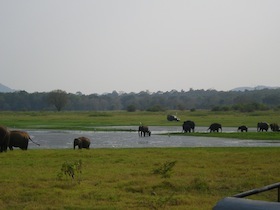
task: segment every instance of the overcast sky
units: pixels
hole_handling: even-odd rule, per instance
[[[100,94],[113,91],[136,92],[149,90],[150,92],[175,90],[204,89],[229,90],[236,87],[261,85],[274,86],[280,86],[280,0],[119,0],[0,0],[0,83],[16,90],[25,90],[29,92],[47,92],[58,89],[73,93],[79,91],[85,94],[96,93]]]

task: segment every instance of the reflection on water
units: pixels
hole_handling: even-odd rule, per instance
[[[67,148],[73,148],[73,142],[74,138],[81,136],[87,137],[92,140],[90,148],[133,148],[156,147],[280,147],[280,141],[256,140],[244,140],[230,139],[206,137],[175,136],[161,135],[156,135],[158,134],[172,132],[182,132],[181,127],[173,126],[164,127],[158,126],[151,126],[152,135],[149,137],[139,137],[137,132],[105,132],[83,131],[71,131],[66,130],[62,131],[58,130],[27,130],[33,140],[42,146],[39,147],[31,142],[29,144],[29,149],[44,149]],[[207,131],[207,127],[200,127],[195,130],[203,133]],[[222,132],[231,132],[235,131],[235,128],[225,128]],[[134,127],[124,127],[127,128],[138,129]]]

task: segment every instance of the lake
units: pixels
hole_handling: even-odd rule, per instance
[[[243,140],[223,138],[201,137],[159,135],[159,134],[171,132],[182,132],[182,128],[177,126],[149,126],[153,134],[149,137],[139,137],[137,132],[134,131],[130,132],[114,132],[88,131],[66,130],[26,130],[34,141],[40,144],[40,147],[30,142],[29,145],[29,149],[54,149],[73,148],[73,142],[74,138],[82,136],[88,137],[91,141],[90,148],[126,148],[171,147],[280,147],[280,141],[262,140]],[[118,128],[134,130],[138,128],[134,126],[125,126],[119,127],[115,126],[109,128]],[[197,127],[195,132],[207,132],[207,127]],[[223,128],[223,132],[236,132],[236,128]],[[250,130],[248,131],[254,131],[254,129]]]

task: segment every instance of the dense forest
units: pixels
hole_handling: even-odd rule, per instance
[[[276,89],[269,89],[245,91],[227,91],[205,90],[200,90],[178,91],[174,90],[165,92],[160,92],[151,93],[148,91],[144,91],[137,93],[119,93],[115,91],[114,92],[100,95],[96,94],[85,95],[79,92],[75,94],[66,92],[61,90],[55,90],[51,92],[42,92],[28,93],[25,91],[20,91],[8,93],[0,93],[0,110],[5,111],[46,111],[50,110],[81,111],[94,111],[117,110],[121,110],[134,111],[139,110],[152,111],[175,110],[185,110],[208,109],[219,111],[235,110],[247,112],[257,110],[276,109],[280,109],[280,88]]]

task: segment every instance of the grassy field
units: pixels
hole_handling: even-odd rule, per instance
[[[279,148],[156,148],[134,149],[101,149],[79,150],[66,149],[62,150],[34,150],[22,151],[18,149],[4,153],[0,153],[0,164],[1,168],[0,179],[0,209],[113,209],[185,209],[198,210],[211,209],[221,199],[241,192],[271,184],[279,181],[280,174],[278,167],[280,160]],[[138,126],[140,122],[147,125],[174,126],[181,126],[184,120],[194,120],[197,126],[208,126],[213,122],[220,122],[224,126],[234,127],[244,124],[250,127],[255,127],[258,121],[279,122],[280,112],[273,111],[246,113],[233,112],[189,111],[172,111],[168,112],[60,112],[0,112],[0,124],[5,125],[10,128],[31,129],[50,129],[97,130],[104,126]],[[237,138],[252,138],[274,136],[270,139],[280,139],[279,132],[249,133],[222,133],[216,134],[202,133],[186,134]],[[266,192],[250,198],[273,201],[277,200],[277,191]],[[181,118],[182,122],[170,122],[166,121],[166,114],[176,114]],[[75,173],[74,178],[61,172]],[[80,168],[76,165],[80,160],[83,166]],[[173,167],[167,165],[173,163]]]
[[[177,111],[155,112],[133,112],[119,111],[97,112],[0,112],[0,124],[10,127],[25,128],[58,129],[92,130],[101,126],[138,126],[140,122],[146,125],[153,126],[157,125],[160,126],[181,126],[184,120],[191,120],[195,122],[197,126],[209,126],[211,123],[216,122],[221,123],[223,127],[237,127],[244,124],[250,127],[256,127],[257,123],[261,121],[271,123],[280,123],[280,111],[261,111],[249,113],[233,112],[215,112],[204,110],[198,110],[193,112],[187,111]],[[167,114],[175,114],[182,120],[179,122],[174,121],[169,123],[166,118]]]
[[[255,188],[278,182],[280,174],[278,166],[280,161],[279,148],[164,148],[150,149],[121,149],[59,150],[31,150],[25,151],[17,150],[1,153],[0,194],[0,209],[138,209],[181,209],[202,210],[210,209],[222,198]],[[63,164],[70,165],[80,160],[82,164],[81,174],[76,171],[74,179],[65,175],[59,176]],[[273,201],[277,201],[277,191],[266,192],[249,198]],[[167,170],[168,174],[161,171],[167,164],[173,161],[175,165]]]

